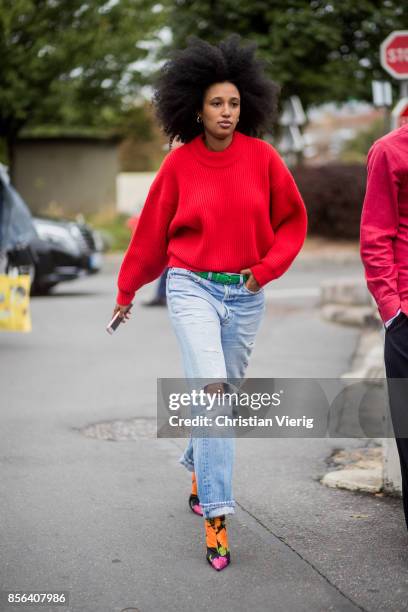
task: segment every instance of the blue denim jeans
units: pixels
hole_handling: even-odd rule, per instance
[[[170,267],[167,275],[166,290],[169,316],[181,350],[186,379],[222,379],[243,379],[265,309],[265,299],[263,287],[257,292],[252,292],[246,288],[242,276],[240,284],[226,285],[202,278],[193,272],[184,268]],[[196,437],[192,436],[179,462],[196,475],[199,499],[205,518],[234,513],[235,503],[232,490],[232,477],[235,449],[235,437]]]

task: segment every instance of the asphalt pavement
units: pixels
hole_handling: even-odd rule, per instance
[[[234,481],[237,514],[228,521],[232,563],[224,572],[215,573],[206,562],[203,522],[187,508],[190,476],[178,462],[185,439],[153,439],[157,377],[182,377],[181,359],[165,308],[143,308],[140,303],[153,295],[153,285],[145,286],[136,297],[131,319],[111,337],[104,330],[114,305],[116,276],[121,257],[109,256],[100,275],[58,286],[51,296],[32,298],[33,331],[29,334],[0,334],[1,371],[0,483],[1,553],[0,589],[11,591],[69,592],[69,606],[37,608],[75,612],[181,612],[195,610],[315,612],[364,610],[401,612],[408,609],[408,540],[400,499],[328,489],[319,483],[333,449],[365,445],[368,440],[310,439],[238,439]],[[321,320],[318,307],[320,281],[363,274],[357,258],[336,258],[317,253],[301,258],[284,278],[267,286],[267,309],[248,371],[248,377],[336,377],[349,370],[359,331]],[[106,427],[135,422],[135,439],[114,441],[91,436],[102,422]],[[34,609],[28,606],[3,606],[4,611]]]

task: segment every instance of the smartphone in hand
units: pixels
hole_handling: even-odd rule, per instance
[[[106,330],[109,334],[113,334],[116,330],[122,321],[121,311],[118,311],[107,325]],[[130,304],[125,312],[129,312],[132,307],[133,304]]]

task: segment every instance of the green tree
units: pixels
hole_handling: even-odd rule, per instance
[[[212,43],[216,42],[233,32],[237,32],[245,39],[254,40],[258,43],[259,53],[267,62],[270,76],[282,86],[282,97],[298,94],[306,106],[327,101],[342,101],[352,98],[371,100],[371,79],[387,78],[379,63],[379,46],[383,39],[394,29],[408,29],[408,13],[400,0],[371,1],[367,0],[250,0],[167,0],[168,24],[173,32],[172,45],[162,49],[164,57],[172,46],[178,48],[185,46],[188,34],[194,34]]]
[[[148,81],[143,72],[134,63],[148,56],[145,40],[154,41],[161,26],[163,17],[160,10],[155,10],[153,0],[0,0],[0,138],[4,139],[10,153],[13,143],[22,128],[47,124],[76,128],[82,126],[99,130],[131,124],[131,108],[140,87]]]

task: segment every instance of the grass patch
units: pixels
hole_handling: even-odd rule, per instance
[[[90,223],[93,227],[101,232],[107,247],[107,252],[118,252],[125,251],[128,247],[131,236],[131,230],[127,226],[127,222],[130,217],[130,215],[113,211],[102,211],[97,213],[86,215],[86,221]]]

